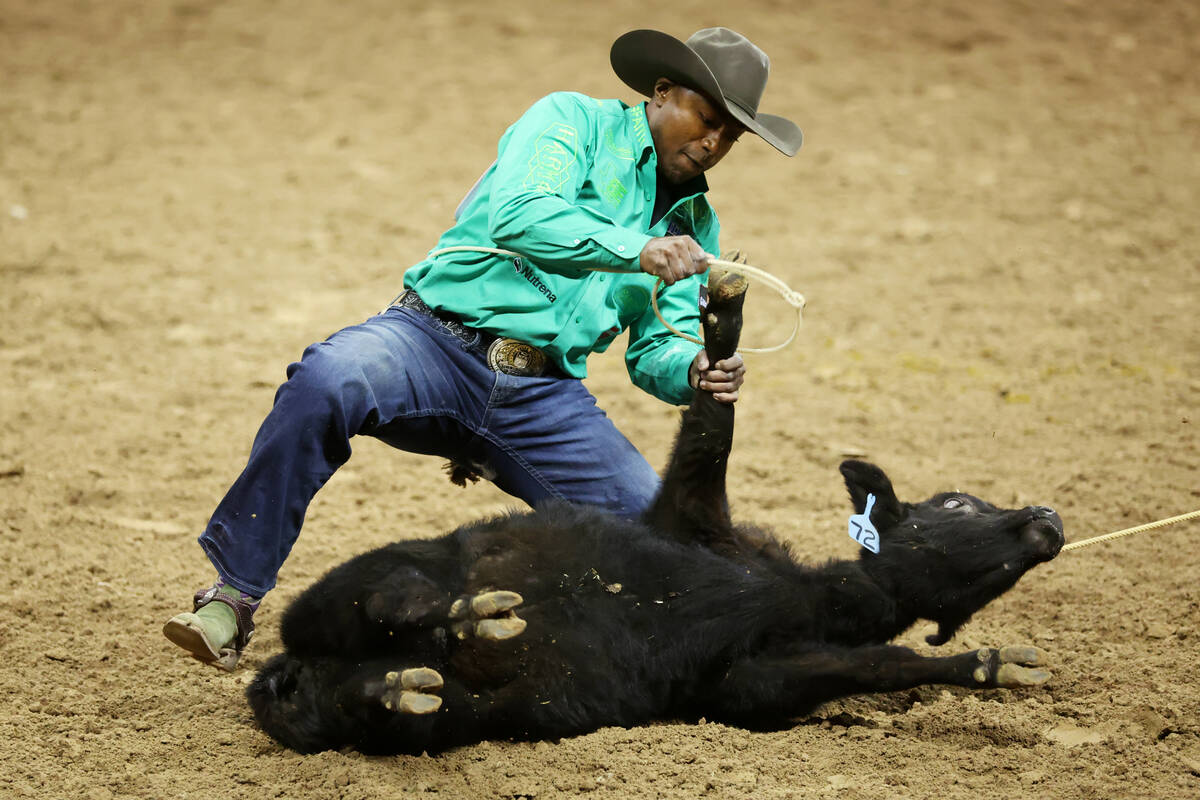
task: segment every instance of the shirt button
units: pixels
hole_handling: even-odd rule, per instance
[[[577,245],[581,244],[581,240],[577,238],[577,239],[574,240],[574,244]]]
[[[624,252],[626,248],[625,247],[624,245],[619,245],[617,249],[619,253],[620,252]]]

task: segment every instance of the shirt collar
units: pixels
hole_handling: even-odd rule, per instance
[[[627,127],[635,149],[638,155],[636,162],[639,166],[643,165],[650,154],[654,152],[653,141],[645,111],[647,103],[643,102],[626,108],[626,115],[628,122]]]

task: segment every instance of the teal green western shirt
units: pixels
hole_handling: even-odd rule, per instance
[[[445,232],[428,258],[407,270],[403,282],[433,308],[455,314],[467,325],[538,346],[570,376],[585,378],[587,355],[604,351],[621,331],[630,330],[625,360],[633,383],[667,403],[688,404],[693,393],[687,381],[688,367],[701,347],[669,332],[656,317],[650,301],[656,278],[640,271],[639,254],[651,237],[690,234],[707,253],[718,254],[718,219],[704,196],[708,188],[702,175],[677,188],[675,205],[656,223],[651,225],[656,193],[657,160],[643,104],[631,107],[618,100],[601,100],[566,92],[552,94],[535,103],[500,139],[497,159],[460,205],[455,225]],[[699,335],[699,291],[707,280],[707,272],[659,290],[659,312],[678,330]],[[519,257],[472,252],[437,253],[439,249],[464,245],[491,247],[519,253]]]

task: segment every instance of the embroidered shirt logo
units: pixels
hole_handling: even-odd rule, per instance
[[[623,318],[636,316],[642,313],[649,304],[650,294],[643,286],[627,285],[621,287],[614,292],[613,299],[619,314]]]
[[[556,123],[547,128],[534,143],[534,152],[529,161],[529,170],[522,184],[524,188],[532,188],[547,194],[557,193],[570,179],[570,172],[577,148],[578,134],[573,126],[563,123]]]
[[[601,194],[608,203],[613,206],[618,206],[628,193],[627,189],[616,177],[612,177],[601,189]]]
[[[624,145],[620,145],[617,143],[612,130],[605,131],[605,144],[609,152],[615,157],[619,159],[632,161],[634,158],[632,146]]]

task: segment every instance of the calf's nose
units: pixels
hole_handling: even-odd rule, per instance
[[[1063,529],[1063,522],[1061,518],[1054,509],[1044,506],[1031,506],[1028,511],[1033,515],[1033,521],[1046,520],[1055,528],[1060,531]]]

